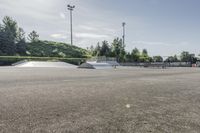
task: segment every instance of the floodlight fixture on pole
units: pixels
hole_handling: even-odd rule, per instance
[[[75,6],[73,5],[74,6],[68,5],[67,4],[68,9],[70,12],[70,23],[71,37],[71,45],[73,45],[73,33],[72,20],[72,11],[74,10]]]
[[[125,45],[125,27],[126,23],[124,22],[122,23],[123,31],[123,36],[122,37],[123,41],[123,45]]]

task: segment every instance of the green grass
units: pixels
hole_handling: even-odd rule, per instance
[[[32,56],[33,57],[52,57],[69,58],[86,58],[91,57],[90,53],[86,50],[76,46],[63,43],[50,41],[37,41],[39,42],[28,43],[27,46],[27,51],[28,55]]]

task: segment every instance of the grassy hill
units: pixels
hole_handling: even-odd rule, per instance
[[[72,46],[68,44],[55,42],[51,41],[37,41],[39,42],[28,43],[27,46],[27,53],[29,56],[40,57],[53,57],[70,58],[86,58],[90,57],[90,55],[88,51],[79,47],[75,46]]]
[[[24,60],[33,61],[62,61],[77,65],[81,64],[81,63],[86,61],[86,59],[91,57],[90,52],[82,48],[76,46],[72,46],[68,44],[50,41],[39,41],[37,42],[27,43],[26,46],[27,55],[21,56],[0,56],[0,66],[5,65],[10,65],[16,62]]]

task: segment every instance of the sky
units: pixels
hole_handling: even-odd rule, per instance
[[[183,51],[188,51],[196,54],[200,54],[200,14],[199,16],[200,8],[200,0],[0,0],[0,19],[2,20],[4,16],[10,16],[17,21],[19,26],[22,27],[27,34],[34,30],[38,32],[41,40],[47,40],[70,43],[70,30],[69,11],[66,9],[68,4],[77,6],[73,12],[73,27],[74,45],[86,48],[96,44],[104,40],[111,42],[114,38],[122,36],[122,22],[126,22],[126,50],[129,51],[136,47],[141,50],[145,48],[147,49],[150,55],[154,56],[159,55],[166,56],[170,56],[175,54],[179,54]]]

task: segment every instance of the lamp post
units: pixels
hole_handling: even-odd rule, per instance
[[[70,23],[71,37],[71,45],[73,45],[73,33],[72,20],[72,11],[74,10],[75,6],[73,5],[74,6],[69,5],[67,6],[69,11],[70,11]]]
[[[122,37],[123,41],[123,45],[125,45],[125,27],[126,23],[124,22],[122,23],[123,31],[123,36]]]

